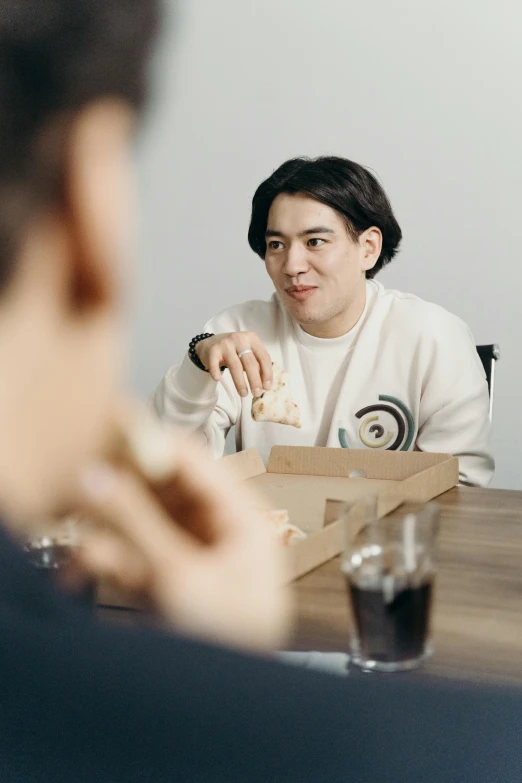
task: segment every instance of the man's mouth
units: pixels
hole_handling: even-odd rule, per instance
[[[286,289],[286,293],[293,299],[297,301],[303,301],[309,298],[318,288],[311,286],[297,285],[299,286],[291,286],[290,288]]]

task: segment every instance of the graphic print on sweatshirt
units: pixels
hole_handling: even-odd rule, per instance
[[[415,425],[413,417],[407,406],[396,397],[385,395],[379,395],[379,403],[367,406],[359,410],[354,416],[361,421],[358,432],[359,439],[363,447],[374,449],[408,451],[413,443],[415,432]],[[341,448],[360,448],[359,444],[349,444],[347,430],[339,427],[338,435]]]

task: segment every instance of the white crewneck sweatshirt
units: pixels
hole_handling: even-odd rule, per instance
[[[409,294],[388,290],[374,280],[368,280],[365,310],[355,327],[345,335],[330,340],[309,335],[294,321],[275,293],[270,301],[251,301],[229,309],[207,323],[203,331],[217,334],[242,331],[256,332],[272,357],[289,373],[292,395],[301,410],[302,429],[251,419],[252,397],[240,398],[227,370],[219,384],[192,363],[187,354],[181,364],[170,368],[153,396],[153,406],[160,418],[181,427],[204,434],[215,456],[222,456],[227,433],[235,424],[237,450],[256,447],[266,460],[273,445],[327,446],[360,449],[416,450],[452,454],[459,457],[461,484],[488,486],[495,466],[489,450],[489,400],[486,378],[469,329],[464,322],[442,308]]]

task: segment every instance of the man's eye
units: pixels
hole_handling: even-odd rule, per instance
[[[282,242],[276,241],[270,241],[268,244],[268,248],[271,250],[278,250],[282,248],[283,246]]]
[[[309,246],[314,247],[318,247],[322,246],[325,242],[326,241],[320,238],[313,238],[308,241]]]

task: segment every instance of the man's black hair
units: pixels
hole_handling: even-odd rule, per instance
[[[107,97],[121,99],[137,107],[142,104],[146,91],[146,62],[158,22],[158,0],[0,0],[0,291],[4,288],[11,276],[21,240],[28,223],[42,207],[60,197],[66,158],[66,134],[63,129],[76,113],[91,102]],[[61,136],[56,127],[62,127]]]
[[[250,246],[263,260],[266,252],[266,241],[265,236],[269,211],[274,200],[280,193],[295,194],[301,193],[327,205],[338,212],[345,222],[350,235],[355,242],[363,231],[373,226],[379,227],[382,234],[382,249],[375,267],[367,272],[367,277],[372,278],[395,257],[402,237],[402,233],[385,192],[377,180],[365,167],[343,158],[331,156],[312,159],[304,157],[292,159],[284,163],[267,179],[259,186],[253,198],[251,219],[248,236]]]

